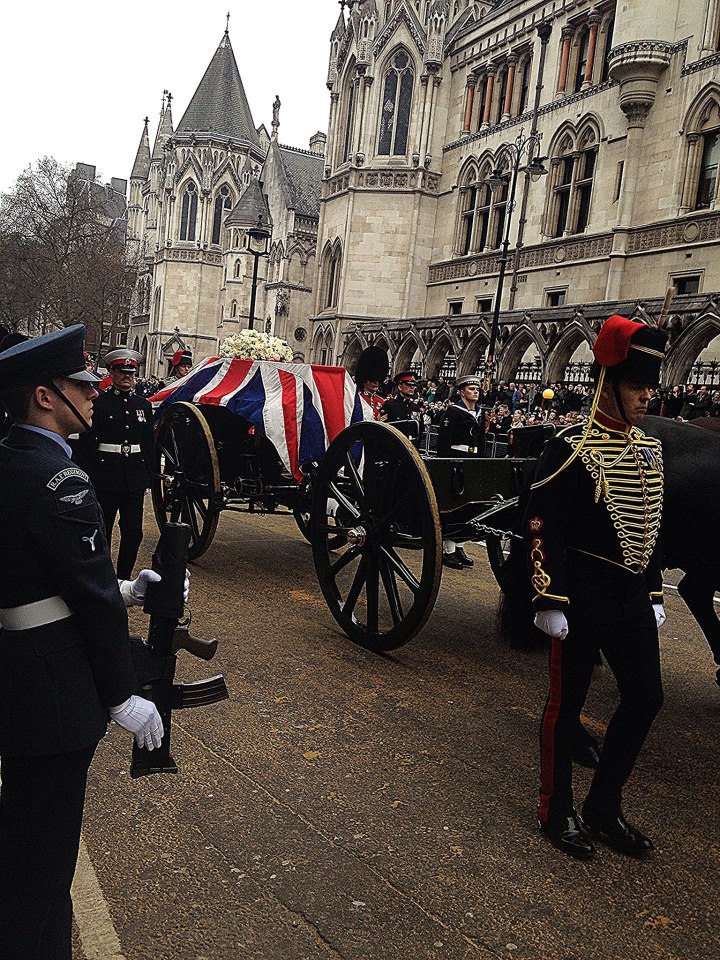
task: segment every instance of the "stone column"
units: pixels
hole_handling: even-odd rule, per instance
[[[700,50],[701,54],[710,54],[718,51],[718,47],[720,40],[720,2],[717,0],[709,0],[704,29],[703,36],[700,46]]]
[[[497,72],[497,67],[491,63],[487,68],[487,81],[485,99],[481,129],[489,127],[490,118],[495,76]]]
[[[610,77],[619,84],[619,96],[620,106],[627,120],[627,134],[622,183],[618,202],[617,215],[606,290],[606,299],[618,299],[620,295],[629,234],[628,229],[632,224],[635,198],[638,192],[642,172],[643,146],[643,132],[647,117],[655,101],[659,79],[670,63],[673,51],[672,45],[659,41],[638,41],[624,44],[610,51],[609,62]]]
[[[689,213],[695,206],[700,164],[701,165],[704,142],[701,133],[692,133],[687,136],[688,148],[680,210],[680,214]]]
[[[597,37],[600,18],[597,14],[593,14],[588,18],[589,30],[588,53],[587,62],[582,87],[583,90],[589,88],[592,84],[597,43]]]
[[[470,135],[474,101],[474,97],[476,84],[476,78],[471,74],[467,79],[465,99],[465,104],[463,128],[462,134],[465,136]]]
[[[556,97],[564,97],[566,94],[568,67],[571,43],[574,32],[574,28],[566,25],[561,32],[562,41],[561,50],[561,57],[559,77]]]
[[[503,106],[502,121],[510,120],[515,77],[517,65],[517,58],[513,55],[509,55],[507,62],[507,79],[505,99]]]

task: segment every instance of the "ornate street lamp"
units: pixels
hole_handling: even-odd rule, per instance
[[[254,258],[249,315],[249,329],[254,329],[255,310],[257,286],[258,264],[260,257],[267,255],[269,240],[271,236],[270,230],[264,226],[261,214],[256,225],[250,228],[247,232],[248,239],[247,248]]]
[[[496,197],[509,185],[504,226],[504,234],[501,246],[498,281],[494,304],[490,339],[485,367],[485,389],[488,390],[495,375],[495,355],[499,326],[499,316],[508,259],[509,241],[519,173],[524,173],[525,177],[534,182],[549,173],[538,153],[541,134],[532,134],[526,137],[522,129],[514,142],[501,147],[499,153],[509,161],[509,170],[495,169],[487,182]],[[528,161],[522,166],[524,160]]]

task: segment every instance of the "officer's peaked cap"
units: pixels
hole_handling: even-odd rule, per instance
[[[606,368],[605,378],[614,382],[623,380],[656,385],[660,379],[660,372],[667,340],[667,334],[658,328],[613,314],[602,326],[593,349],[596,362],[599,366]]]
[[[415,386],[417,381],[415,375],[412,371],[404,371],[395,375],[394,382],[397,386],[401,383],[407,383]]]
[[[130,372],[137,373],[139,363],[143,360],[142,355],[136,351],[128,348],[119,348],[109,352],[105,357],[105,362],[108,368],[125,372]]]
[[[37,385],[57,377],[64,377],[94,383],[100,378],[86,369],[83,348],[85,329],[83,325],[77,324],[39,337],[26,340],[0,353],[0,388]]]

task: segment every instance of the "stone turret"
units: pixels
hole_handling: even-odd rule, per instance
[[[149,144],[148,127],[149,119],[145,117],[144,126],[130,178],[130,192],[128,208],[128,241],[139,241],[142,231],[143,200],[142,191],[149,174],[151,159]]]

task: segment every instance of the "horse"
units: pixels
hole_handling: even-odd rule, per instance
[[[678,586],[679,593],[703,632],[718,667],[716,678],[720,685],[720,621],[714,607],[714,592],[720,589],[720,510],[716,504],[720,486],[720,433],[689,423],[652,416],[644,419],[640,426],[647,434],[658,439],[662,445],[665,477],[662,529],[663,567],[681,569],[684,575]],[[512,645],[524,649],[533,649],[545,644],[546,638],[532,623],[533,615],[529,577],[527,570],[524,544],[519,536],[513,536],[508,559],[497,573],[502,592],[500,618],[503,633]],[[517,535],[529,489],[520,498],[513,512],[513,529]]]

